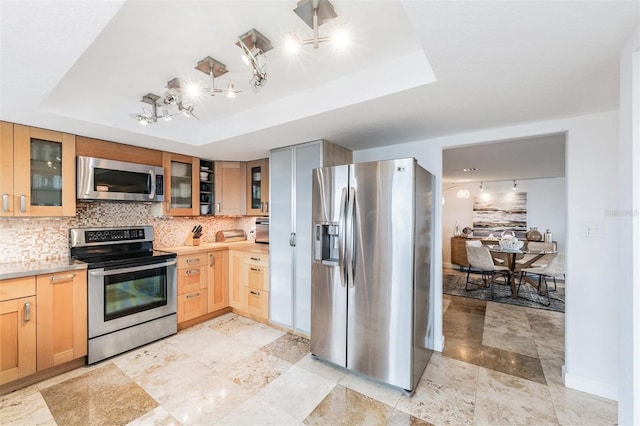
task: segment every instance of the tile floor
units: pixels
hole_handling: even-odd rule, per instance
[[[564,314],[445,295],[443,300],[446,347],[443,353],[434,353],[413,396],[407,397],[399,391],[311,359],[307,340],[233,314],[228,314],[183,331],[173,336],[90,367],[81,368],[10,394],[0,397],[0,424],[119,425],[177,424],[276,425],[328,424],[332,425],[519,424],[616,424],[617,407],[615,402],[567,389],[562,386],[560,369],[563,362]]]

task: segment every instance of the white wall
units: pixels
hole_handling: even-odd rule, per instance
[[[517,192],[527,192],[527,228],[535,226],[543,235],[547,228],[552,232],[553,238],[558,244],[558,251],[566,253],[566,180],[562,178],[517,180]],[[442,228],[443,250],[442,258],[444,266],[450,266],[450,240],[454,233],[455,225],[457,220],[461,231],[466,226],[473,227],[473,209],[474,197],[484,194],[507,193],[512,192],[513,180],[505,181],[484,182],[484,192],[479,191],[479,182],[466,182],[462,184],[444,184],[443,196],[445,201],[443,208]],[[469,191],[471,196],[467,199],[457,199],[457,191],[464,188]]]
[[[354,161],[368,161],[413,156],[426,168],[436,175],[437,182],[442,183],[442,148],[563,132],[567,133],[567,164],[566,171],[567,193],[567,279],[565,380],[568,387],[613,399],[618,397],[618,301],[617,286],[619,275],[617,265],[620,258],[631,263],[631,253],[619,251],[617,228],[604,213],[617,204],[618,166],[618,112],[614,111],[571,118],[503,127],[386,147],[354,152]],[[437,292],[435,333],[437,338],[442,332],[441,292],[441,272],[437,266],[442,262],[442,239],[436,239],[435,256],[435,288]],[[594,222],[603,226],[602,238],[587,238],[584,233],[585,226]],[[442,229],[442,204],[436,203],[436,229]],[[441,196],[441,191],[436,190],[436,200]]]
[[[640,424],[640,28],[636,28],[635,32],[625,45],[620,58],[620,138],[619,163],[619,183],[620,193],[618,209],[611,214],[618,223],[620,252],[630,253],[628,257],[621,258],[617,266],[620,271],[619,288],[619,370],[620,374],[619,395],[619,412],[618,421],[619,425]]]

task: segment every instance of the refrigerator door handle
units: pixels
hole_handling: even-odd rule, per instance
[[[355,247],[354,243],[355,235],[355,220],[354,216],[355,204],[355,188],[351,187],[349,189],[347,213],[346,218],[347,227],[346,234],[347,245],[346,250],[346,257],[347,281],[350,288],[354,288],[354,267]]]
[[[345,256],[346,236],[346,232],[345,228],[346,222],[347,200],[347,189],[343,187],[341,195],[339,224],[338,229],[338,238],[339,242],[338,247],[338,263],[340,274],[341,286],[346,288],[347,282]]]

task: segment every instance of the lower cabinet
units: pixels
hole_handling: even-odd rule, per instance
[[[178,255],[178,282],[177,319],[178,323],[190,320],[198,317],[207,313],[207,305],[208,301],[207,290],[207,257],[206,253],[188,255]]]
[[[250,314],[260,319],[268,320],[269,304],[269,256],[266,254],[230,250],[230,303],[232,307]]]
[[[0,281],[0,385],[11,382],[36,372],[36,282],[35,277],[27,277]]]
[[[86,271],[82,270],[81,272],[74,271],[43,275],[39,275],[36,280],[37,286],[37,370],[39,371],[56,366],[87,355],[87,280]]]
[[[208,307],[207,311],[211,313],[229,306],[229,288],[228,284],[229,280],[228,266],[229,262],[229,254],[228,250],[221,250],[208,253],[209,260],[207,273],[208,287]]]

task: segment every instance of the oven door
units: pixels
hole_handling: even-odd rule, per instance
[[[167,260],[160,261],[154,260],[142,261],[134,266],[101,268],[90,270],[88,274],[88,337],[92,338],[128,327],[172,314],[177,312],[176,292],[177,282],[176,259]]]

